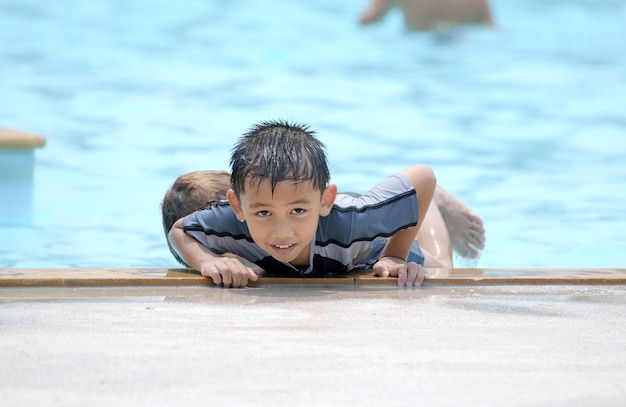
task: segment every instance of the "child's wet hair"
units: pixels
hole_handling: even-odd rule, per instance
[[[311,182],[314,189],[322,191],[327,187],[330,181],[330,176],[324,144],[316,138],[315,132],[309,129],[307,125],[282,121],[266,121],[253,126],[249,131],[242,135],[231,153],[231,182],[232,188],[237,196],[241,196],[245,190],[246,183],[259,186],[263,181],[269,181],[273,192],[277,183],[281,181],[304,182]]]

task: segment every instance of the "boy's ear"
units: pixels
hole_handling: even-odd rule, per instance
[[[327,216],[330,212],[333,206],[335,199],[337,195],[337,187],[335,184],[331,184],[322,192],[322,199],[320,211],[320,216]]]
[[[245,221],[245,216],[244,218],[243,212],[241,208],[241,203],[232,189],[229,189],[226,195],[231,207],[233,210],[238,220],[242,222]]]

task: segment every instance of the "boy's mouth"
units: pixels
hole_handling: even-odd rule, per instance
[[[293,243],[288,243],[290,244],[273,244],[271,245],[274,251],[275,255],[279,256],[281,258],[284,256],[290,257],[295,249],[297,245]]]

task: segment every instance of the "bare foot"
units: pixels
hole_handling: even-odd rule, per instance
[[[481,255],[485,245],[485,230],[483,224],[483,220],[466,205],[438,184],[433,199],[439,209],[446,224],[454,251],[462,257],[469,259],[478,259]]]

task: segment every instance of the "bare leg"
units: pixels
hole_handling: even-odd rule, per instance
[[[425,258],[424,266],[428,268],[453,268],[452,245],[449,233],[439,208],[431,201],[425,217],[419,230],[417,237]]]
[[[447,228],[454,251],[462,257],[469,259],[478,259],[484,249],[486,237],[482,219],[476,214],[466,205],[438,184],[433,197],[433,201],[439,210]]]

